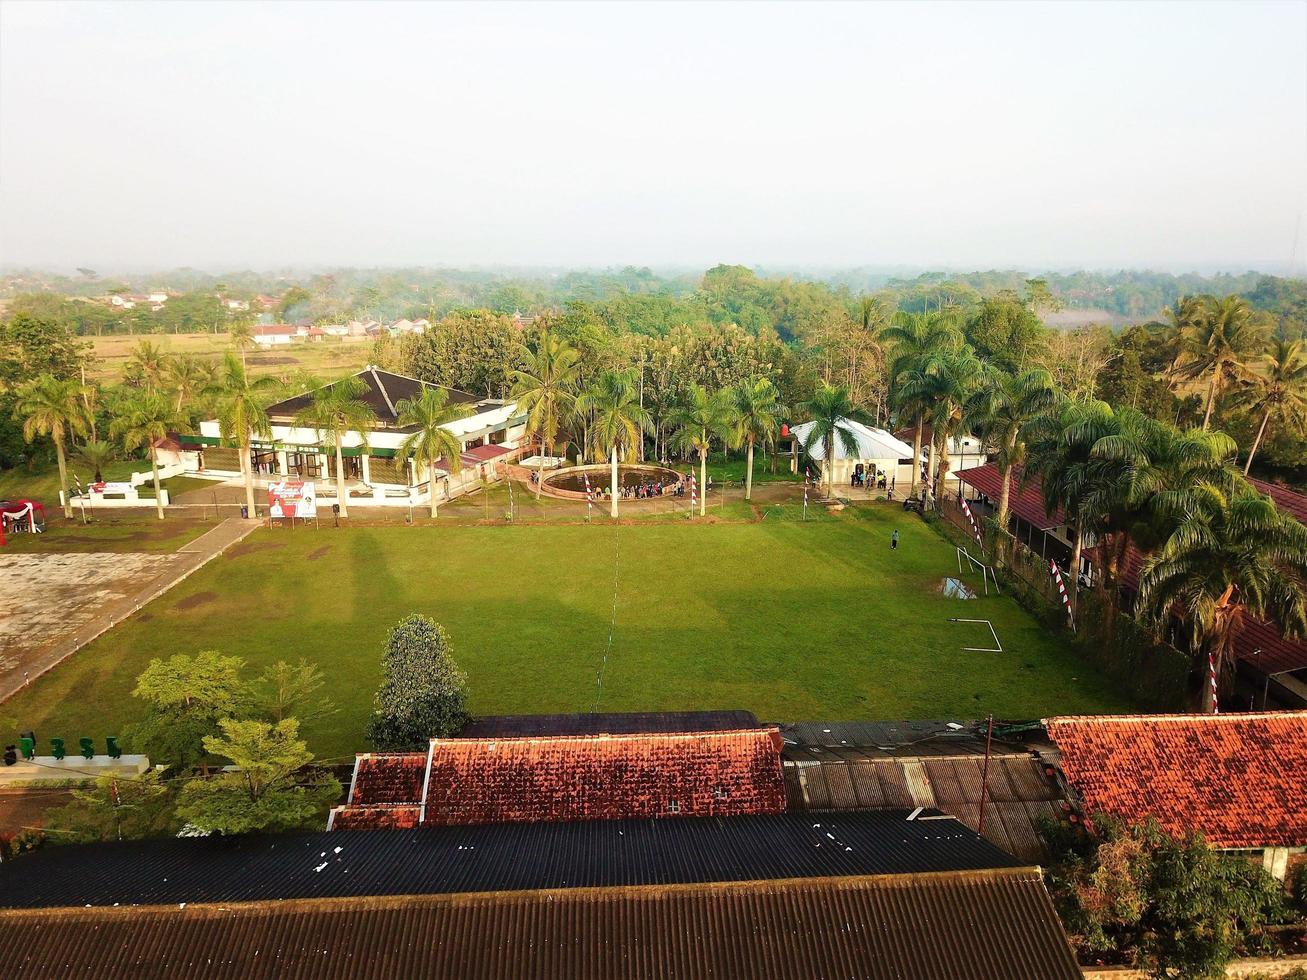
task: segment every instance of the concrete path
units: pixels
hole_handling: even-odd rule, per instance
[[[0,611],[0,702],[7,700],[28,684],[174,586],[262,525],[258,520],[228,519],[172,554],[49,554],[23,554],[0,557],[0,580],[5,583],[4,607]]]

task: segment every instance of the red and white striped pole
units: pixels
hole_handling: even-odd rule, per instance
[[[692,519],[696,507],[697,497],[697,482],[692,471],[689,476],[690,496],[690,505],[687,517]]]
[[[984,545],[983,538],[969,506],[964,497],[959,494],[959,498],[962,509],[969,522],[978,545],[983,549]]]
[[[587,507],[587,522],[591,521],[593,502],[593,492],[587,472],[584,477],[586,493]]]
[[[1050,559],[1049,563],[1051,574],[1057,586],[1062,602],[1067,613],[1070,625],[1074,632],[1075,628],[1074,615],[1070,599],[1066,589],[1060,568],[1054,560]]]
[[[1211,689],[1213,708],[1213,714],[1219,714],[1218,691],[1218,684],[1217,673],[1214,658],[1212,653],[1209,649],[1208,657],[1209,661],[1209,680]]]
[[[805,474],[803,498],[803,518],[806,522],[809,497],[809,487],[810,479],[809,472],[805,467]]]

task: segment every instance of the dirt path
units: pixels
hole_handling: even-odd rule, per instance
[[[4,607],[0,611],[0,703],[152,600],[160,596],[261,525],[259,521],[226,520],[172,554],[108,553],[19,554],[0,557],[0,580],[5,583]]]

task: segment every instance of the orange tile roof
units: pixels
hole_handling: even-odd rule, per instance
[[[422,799],[426,768],[427,753],[360,754],[356,759],[356,767],[347,803],[365,805],[419,803]]]
[[[331,812],[327,828],[335,830],[364,829],[411,829],[417,827],[421,821],[421,806],[380,805],[374,806],[348,805],[335,808]]]
[[[434,740],[426,803],[426,823],[447,825],[534,821],[559,821],[670,816],[778,813],[786,809],[778,732],[774,727],[761,729],[700,733],[581,736],[535,738]]]
[[[1062,770],[1089,815],[1105,812],[1133,822],[1152,817],[1172,835],[1200,830],[1211,845],[1221,848],[1252,848],[1307,845],[1307,711],[1238,714],[1188,715],[1069,716],[1046,720],[1048,733],[1060,751]]]

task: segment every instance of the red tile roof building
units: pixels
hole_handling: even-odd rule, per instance
[[[780,758],[781,740],[776,728],[708,732],[511,738],[433,739],[428,754],[359,755],[347,805],[333,812],[332,828],[392,825],[386,811],[395,807],[420,810],[419,822],[432,825],[471,825],[496,823],[625,819],[670,816],[722,816],[779,813],[785,810],[785,793]]]
[[[1223,848],[1297,847],[1307,845],[1307,711],[1240,714],[1184,715],[1076,716],[1049,719],[1045,725],[1060,754],[1062,771],[1089,816],[1104,812],[1135,823],[1151,817],[1174,836],[1200,830],[1212,846]]]

